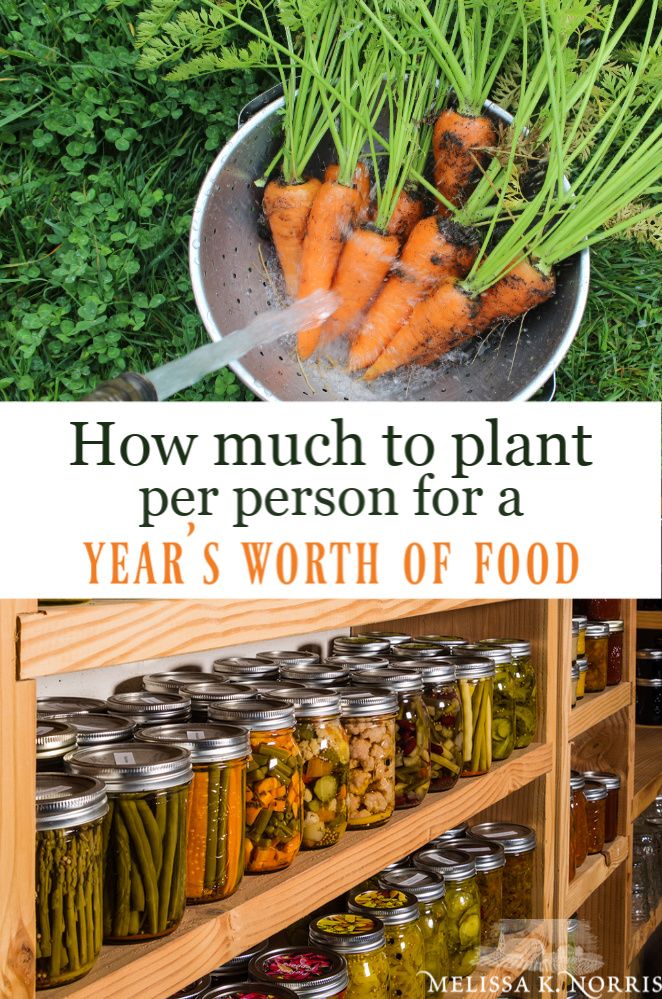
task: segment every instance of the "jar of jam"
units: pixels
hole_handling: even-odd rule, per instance
[[[313,919],[309,928],[309,941],[311,946],[321,945],[343,956],[348,966],[349,982],[345,999],[389,999],[389,967],[383,923],[378,918],[352,913],[333,913]]]
[[[577,694],[577,700],[581,700],[585,695],[586,676],[588,671],[588,660],[585,658],[578,659],[576,664],[578,669]]]
[[[588,833],[586,807],[586,801],[583,793],[585,782],[583,775],[577,771],[571,771],[570,783],[571,793],[571,811],[574,818],[575,838],[575,866],[578,871],[585,861],[588,853]]]
[[[252,959],[249,966],[249,974],[256,982],[283,985],[290,989],[295,995],[315,999],[345,999],[349,978],[347,964],[343,956],[327,948],[316,945],[312,947],[287,947],[270,950]]]
[[[577,690],[579,678],[579,668],[576,661],[572,663],[571,670],[571,708],[575,708],[577,701]]]
[[[622,681],[623,657],[624,620],[612,619],[605,622],[609,627],[608,642],[607,681],[608,686],[616,685]]]
[[[575,615],[572,619],[573,630],[577,626],[577,658],[583,658],[585,655],[585,643],[586,627],[588,619],[585,615]]]
[[[586,657],[588,661],[588,669],[586,677],[586,692],[599,692],[605,689],[607,681],[609,627],[607,623],[602,621],[589,621],[586,630]]]
[[[586,601],[586,612],[589,618],[593,620],[606,620],[618,617],[621,611],[621,600],[612,598],[597,598]]]
[[[503,876],[503,906],[504,932],[517,932],[525,927],[525,922],[533,918],[533,879],[536,848],[536,835],[534,830],[524,825],[501,822],[486,822],[471,827],[471,835],[483,837],[501,844],[505,852],[506,860]]]
[[[588,839],[588,854],[593,855],[603,852],[605,844],[605,833],[606,805],[608,793],[607,788],[602,784],[595,781],[587,781],[584,786],[583,792],[586,804]]]
[[[480,898],[481,924],[481,947],[485,950],[494,950],[499,946],[501,935],[501,926],[503,906],[503,873],[506,861],[504,849],[500,844],[483,838],[468,836],[456,844],[458,849],[472,857],[476,866],[476,877]]]
[[[610,843],[615,839],[618,833],[619,797],[621,782],[619,775],[611,772],[589,771],[583,773],[585,781],[597,782],[603,785],[607,790],[605,826],[605,843]]]
[[[662,725],[662,677],[658,679],[648,679],[641,677],[636,678],[636,724],[641,725],[658,726]]]
[[[426,848],[417,852],[414,857],[414,865],[417,869],[435,874],[443,878],[446,886],[446,904],[447,918],[446,925],[449,959],[449,972],[452,977],[464,977],[471,974],[476,968],[480,958],[481,928],[481,901],[476,878],[476,867],[473,857],[453,846],[432,849]]]
[[[637,678],[652,679],[662,679],[662,648],[645,648],[637,650],[636,657],[636,674]]]

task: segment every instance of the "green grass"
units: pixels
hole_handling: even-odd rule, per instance
[[[156,74],[137,70],[133,33],[138,4],[108,9],[101,0],[3,0],[0,33],[4,42],[0,113],[0,399],[76,399],[101,381],[128,369],[145,371],[206,341],[196,312],[188,278],[187,234],[196,193],[213,156],[236,127],[237,110],[268,82],[248,73],[185,84],[167,83]],[[659,399],[662,395],[661,253],[628,241],[611,241],[594,254],[592,289],[587,317],[559,375],[559,399]],[[184,394],[183,399],[247,399],[250,395],[227,369]]]

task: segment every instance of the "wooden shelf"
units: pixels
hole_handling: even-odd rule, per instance
[[[551,771],[553,764],[553,746],[535,745],[515,753],[510,759],[498,764],[484,777],[461,780],[452,791],[429,796],[416,810],[397,813],[384,827],[371,831],[348,832],[336,847],[328,851],[301,853],[290,870],[276,874],[245,878],[237,894],[225,902],[188,908],[180,928],[170,937],[150,943],[105,947],[93,971],[78,983],[49,991],[53,999],[75,996],[90,999],[114,999],[118,996],[140,995],[142,999],[162,999],[218,965],[287,926],[314,909],[351,889],[358,882],[420,847],[438,834],[496,803]],[[528,955],[534,941],[528,938],[522,945]],[[519,961],[532,959],[516,949]]]
[[[655,799],[662,790],[662,727],[637,726],[635,737],[634,795],[632,807],[632,814],[634,819],[641,814]]]
[[[658,630],[662,631],[662,611],[638,611],[636,620],[637,624],[637,629],[646,630]]]
[[[571,709],[568,727],[568,736],[571,741],[625,707],[630,706],[632,695],[631,684],[627,681],[623,681],[616,686],[608,687],[603,691],[598,693],[588,693]]]
[[[630,954],[630,962],[634,961],[642,949],[655,931],[662,923],[662,901],[660,901],[656,910],[645,923],[634,925],[632,927]]]
[[[565,917],[571,917],[586,901],[615,871],[628,857],[628,837],[620,836],[606,846],[603,853],[589,856],[576,875],[574,880],[570,884],[567,892]]]

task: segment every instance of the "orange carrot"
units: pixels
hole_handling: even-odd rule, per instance
[[[188,898],[199,899],[203,895],[206,852],[208,812],[208,774],[202,771],[195,773],[193,783],[189,793],[193,801],[190,814],[190,822],[187,835],[186,866],[186,894]]]
[[[310,211],[315,197],[322,183],[314,178],[299,184],[286,184],[280,180],[270,181],[266,186],[263,197],[263,209],[268,222],[285,281],[286,290],[290,297],[296,297],[300,278],[303,244]]]
[[[371,181],[369,168],[363,161],[359,160],[354,173],[353,182],[353,186],[357,188],[361,199],[360,206],[357,215],[357,220],[359,224],[367,221],[371,213]],[[339,173],[339,164],[331,164],[325,168],[324,181],[337,182]]]
[[[485,165],[488,158],[487,149],[497,143],[497,132],[494,123],[485,115],[473,116],[461,114],[451,109],[446,109],[439,114],[434,125],[432,144],[433,149],[435,186],[446,199],[458,207],[463,204],[472,188],[481,177],[481,166]]]
[[[401,192],[386,230],[388,234],[397,236],[401,244],[407,240],[415,225],[422,219],[424,211],[424,202],[422,196],[416,191],[403,188]]]
[[[496,321],[514,319],[553,296],[555,292],[555,277],[553,272],[545,274],[529,260],[523,260],[512,268],[510,272],[482,294],[480,300],[480,309],[474,323],[480,331],[486,329]]]
[[[327,291],[331,288],[343,244],[354,221],[359,207],[360,197],[357,190],[334,182],[324,182],[320,188],[310,213],[303,249],[301,275],[298,297],[304,298],[316,291]],[[312,354],[318,342],[322,325],[299,332],[298,351],[301,358],[305,359]]]
[[[349,370],[359,370],[370,366],[380,355],[406,321],[415,306],[419,302],[446,277],[466,275],[475,258],[476,248],[472,238],[464,229],[435,215],[418,222],[404,247],[396,270],[389,278],[369,311],[350,349],[349,358]]]

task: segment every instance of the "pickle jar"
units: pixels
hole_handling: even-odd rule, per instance
[[[186,853],[186,900],[190,905],[226,899],[236,891],[243,876],[246,768],[250,747],[246,729],[218,724],[200,723],[194,728],[191,723],[174,725],[152,726],[138,730],[135,740],[178,746],[190,752],[193,769],[193,778],[189,793]]]
[[[407,891],[415,897],[419,904],[419,925],[424,939],[424,967],[427,977],[431,976],[431,981],[440,982],[449,976],[449,958],[447,938],[447,916],[445,900],[446,887],[442,878],[433,873],[407,867],[380,874],[380,887],[388,889],[399,889]]]
[[[605,690],[607,678],[609,627],[606,622],[596,621],[588,621],[586,631],[586,658],[588,662],[588,668],[585,685],[586,692],[599,692]]]
[[[254,958],[270,949],[270,941],[267,939],[231,959],[211,972],[212,981],[214,985],[226,985],[246,982],[249,976],[248,971],[250,961]]]
[[[138,725],[144,726],[171,723],[189,720],[191,712],[191,698],[181,692],[175,693],[154,693],[147,691],[133,691],[113,694],[106,700],[106,705],[109,712],[129,719]]]
[[[424,687],[423,695],[430,722],[431,792],[438,792],[452,789],[458,781],[462,767],[462,711],[454,661],[449,658],[434,660],[401,662],[398,667],[416,670],[423,679]]]
[[[360,671],[381,668],[388,668],[391,664],[390,659],[384,656],[374,656],[355,653],[351,655],[345,655],[338,653],[330,656],[324,660],[324,665],[328,665],[345,669],[348,675],[347,682],[349,682],[352,674]]]
[[[102,823],[109,807],[103,782],[91,778],[59,773],[39,773],[36,782],[36,847],[35,870],[36,928],[36,988],[43,989],[72,983],[90,971],[101,949],[103,933],[102,912],[103,868]]]
[[[419,673],[405,669],[391,669],[366,671],[353,675],[352,685],[378,687],[395,693],[398,701],[398,710],[396,722],[395,809],[407,809],[420,805],[430,788],[431,775],[430,752],[430,721],[423,697],[423,680]]]
[[[401,889],[378,888],[367,890],[356,889],[348,896],[348,908],[350,912],[379,919],[384,926],[389,972],[390,989],[389,994],[390,999],[424,999],[426,992],[425,960],[424,939],[419,923],[419,906],[415,897],[410,893]]]
[[[585,615],[575,615],[572,619],[573,635],[574,633],[574,628],[577,627],[577,639],[576,658],[583,658],[585,655],[585,641],[587,618]]]
[[[189,752],[181,748],[167,745],[132,743],[126,746],[78,749],[67,756],[67,766],[74,773],[95,777],[105,782],[109,800],[109,810],[104,820],[103,836],[107,845],[104,858],[103,935],[106,942],[136,941],[163,937],[176,929],[184,913],[186,882],[186,830],[188,793],[193,774]]]
[[[210,706],[210,720],[242,726],[250,730],[251,757],[248,763],[246,797],[245,870],[249,873],[265,873],[288,868],[300,850],[303,827],[303,792],[301,755],[294,735],[295,719],[293,706],[286,702],[256,697],[252,700],[217,702]]]
[[[323,946],[341,955],[347,963],[349,980],[345,999],[389,999],[389,965],[386,948],[384,924],[375,917],[352,913],[333,913],[316,918],[309,926],[309,941],[311,946]]]
[[[36,730],[36,764],[37,772],[65,772],[64,757],[77,745],[76,730],[66,722],[47,719],[38,719]]]
[[[411,660],[418,661],[443,657],[444,651],[438,644],[431,642],[427,642],[416,638],[411,641],[392,648],[391,657],[398,665],[401,660]]]
[[[636,677],[646,679],[662,679],[662,648],[643,648],[636,651]]]
[[[177,693],[183,688],[192,683],[204,682],[211,679],[212,675],[194,666],[189,666],[179,670],[147,674],[142,677],[143,688],[148,691],[158,693]]]
[[[605,843],[613,842],[618,833],[619,801],[621,782],[619,775],[611,772],[593,771],[587,771],[583,773],[585,781],[597,782],[603,785],[607,790],[607,797],[605,809]]]
[[[462,713],[462,741],[463,759],[461,777],[467,777],[481,775],[488,772],[492,763],[492,718],[495,665],[489,658],[475,656],[456,656],[454,660],[460,693]]]
[[[219,702],[248,700],[254,698],[255,690],[246,684],[223,683],[221,676],[191,683],[181,688],[180,693],[190,698],[191,704],[191,717],[197,721],[208,721],[210,704]]]
[[[391,641],[386,638],[378,638],[361,635],[348,635],[344,636],[336,636],[333,641],[333,655],[366,656],[376,656],[388,658],[392,650]]]
[[[320,662],[320,656],[315,652],[308,650],[268,650],[256,653],[255,658],[265,664],[277,666],[279,670],[285,666],[290,665],[313,665]]]
[[[575,841],[575,866],[577,871],[585,861],[588,854],[588,832],[586,806],[586,800],[584,796],[585,779],[583,775],[577,771],[571,771],[570,781],[571,799],[571,812],[574,819]]]
[[[373,631],[363,632],[357,637],[363,638],[367,638],[371,640],[387,640],[391,649],[401,644],[412,640],[412,636],[404,632],[384,631],[377,630]]]
[[[342,666],[326,663],[322,664],[287,665],[280,668],[280,680],[288,685],[291,683],[317,687],[333,687],[346,686],[349,682],[349,670]]]
[[[636,725],[662,726],[662,676],[658,679],[639,677],[636,678]]]
[[[338,694],[323,688],[295,689],[283,687],[281,692],[274,692],[273,697],[278,700],[285,699],[294,705],[296,726],[295,737],[302,757],[303,775],[303,835],[302,846],[306,849],[317,849],[331,846],[338,842],[347,828],[348,816],[348,790],[350,753],[349,740],[340,720],[340,698]]]
[[[478,837],[468,836],[457,843],[457,848],[473,858],[476,868],[476,878],[480,899],[481,929],[481,948],[490,951],[498,948],[501,937],[501,925],[503,905],[503,873],[506,861],[504,849],[499,843]]]
[[[588,839],[587,843],[589,855],[601,853],[605,845],[606,806],[608,794],[607,788],[603,784],[596,781],[586,781],[583,790],[586,806]]]
[[[263,660],[256,657],[226,657],[218,659],[213,662],[213,672],[222,678],[222,682],[230,683],[249,684],[253,680],[261,679],[266,680],[278,680],[279,668],[278,663]]]
[[[76,747],[99,746],[130,742],[137,727],[135,722],[130,719],[110,714],[99,714],[89,713],[69,717],[66,722],[76,733]]]
[[[586,658],[579,658],[576,664],[578,671],[578,675],[576,695],[577,700],[581,700],[585,695],[586,676],[588,671],[588,662]]]
[[[515,748],[516,726],[514,687],[514,667],[509,647],[487,644],[467,645],[466,649],[460,649],[460,654],[490,658],[494,664],[495,670],[492,715],[492,756],[494,760],[503,760],[508,758]]]
[[[205,999],[293,999],[297,994],[287,987],[273,984],[260,984],[253,981],[221,985],[213,988],[205,994]]]
[[[68,696],[37,697],[37,717],[42,718],[46,717],[56,720],[60,720],[67,716],[90,713],[104,713],[106,709],[106,701],[95,698]]]
[[[537,688],[536,673],[531,654],[531,642],[521,639],[492,638],[484,640],[481,644],[494,644],[508,647],[511,652],[513,667],[513,690],[516,706],[516,734],[515,749],[525,748],[535,740],[537,722]]]
[[[525,928],[525,922],[533,918],[533,882],[536,847],[536,835],[534,830],[524,825],[501,822],[486,822],[471,827],[471,834],[498,842],[505,851],[506,862],[503,871],[503,928],[506,933],[518,931]]]
[[[398,708],[396,695],[388,691],[349,689],[341,690],[342,724],[349,737],[350,757],[349,771],[348,820],[349,829],[370,828],[384,824],[392,816],[395,806],[395,721]]]
[[[619,684],[622,680],[623,660],[623,652],[624,624],[623,620],[613,619],[605,621],[609,628],[608,641],[607,676],[607,686],[611,686]]]
[[[447,915],[446,922],[446,934],[449,958],[449,974],[454,977],[464,977],[471,974],[479,962],[482,930],[480,909],[481,903],[476,877],[475,860],[462,850],[460,843],[448,847],[428,848],[418,851],[414,857],[415,868],[443,877],[446,889],[445,902]]]
[[[575,708],[577,701],[577,689],[579,678],[579,667],[576,661],[574,661],[571,666],[571,708]]]
[[[210,975],[206,975],[189,984],[188,986],[169,997],[169,999],[203,999],[207,994],[212,985],[212,980]]]
[[[345,999],[349,976],[346,962],[343,956],[328,948],[316,945],[312,947],[284,947],[270,950],[252,959],[249,966],[250,977],[257,982],[284,985],[288,987],[295,995],[312,999]]]

